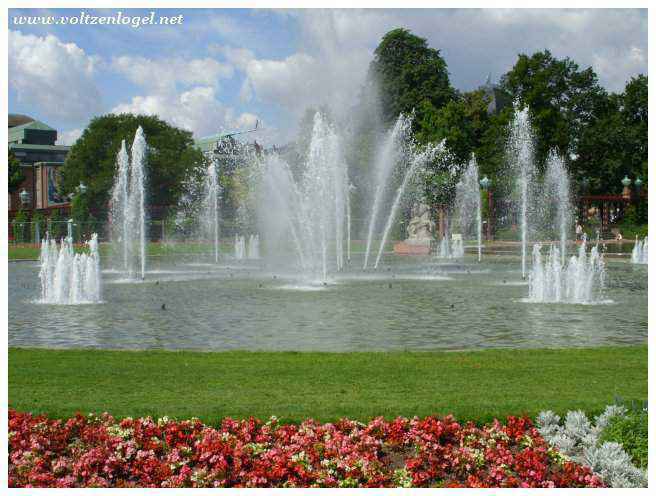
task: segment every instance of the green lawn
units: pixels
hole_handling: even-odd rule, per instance
[[[161,256],[191,254],[203,253],[208,255],[213,254],[213,246],[207,243],[190,241],[179,243],[171,243],[149,242],[147,248],[147,256]],[[8,247],[8,260],[36,260],[39,258],[40,248],[34,244],[15,244],[11,243]],[[223,240],[220,245],[220,252],[226,254],[234,254],[234,246],[232,240]],[[352,253],[363,253],[366,247],[366,243],[362,241],[351,241],[351,247]],[[110,255],[110,245],[104,242],[99,244],[99,251],[102,258]],[[375,255],[380,245],[380,241],[373,241],[371,250]],[[386,246],[386,250],[391,250],[395,241],[389,241]],[[75,251],[82,251],[84,248],[77,246]]]
[[[327,421],[347,417],[364,420],[380,415],[387,417],[454,413],[460,419],[482,421],[511,414],[536,414],[544,408],[561,412],[579,408],[595,414],[620,395],[626,401],[647,399],[647,346],[551,350],[498,350],[463,352],[402,352],[386,353],[202,352],[57,350],[9,348],[9,406],[14,409],[48,414],[54,417],[68,416],[78,411],[85,413],[108,411],[117,417],[150,415],[183,418],[195,416],[211,424],[223,416],[267,418],[274,414],[286,421],[297,421],[309,417]]]

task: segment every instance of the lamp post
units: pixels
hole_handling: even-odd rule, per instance
[[[19,194],[19,198],[23,207],[27,207],[30,204],[31,200],[31,195],[26,189],[22,189]]]
[[[487,176],[484,176],[479,182],[482,189],[487,192],[488,206],[488,216],[486,228],[486,240],[490,242],[491,236],[491,229],[492,207],[492,194],[490,188],[490,184],[491,182]]]
[[[625,176],[621,181],[621,182],[623,186],[622,196],[626,201],[630,200],[631,196],[630,186],[632,182],[631,179],[630,180],[626,174]]]
[[[635,180],[634,183],[635,189],[637,194],[639,194],[640,193],[642,189],[643,183],[642,179],[638,176]]]

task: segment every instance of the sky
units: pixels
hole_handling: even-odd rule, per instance
[[[9,111],[27,114],[59,129],[59,143],[72,144],[93,117],[111,112],[154,113],[172,124],[192,131],[197,138],[221,132],[251,129],[259,119],[262,130],[251,136],[267,145],[286,143],[293,138],[300,117],[307,107],[329,104],[346,110],[356,99],[375,49],[385,32],[401,26],[428,40],[429,46],[440,50],[447,63],[452,85],[465,92],[476,88],[491,74],[493,82],[514,66],[518,54],[548,49],[557,57],[569,57],[583,68],[592,66],[606,90],[621,92],[627,80],[640,73],[647,74],[647,11],[643,9],[469,9],[400,10],[384,9],[357,10],[161,9],[9,9]],[[183,16],[181,25],[60,25],[17,24],[19,16],[79,16],[82,11],[91,16],[115,16],[121,10],[123,16],[145,16],[154,10],[156,20],[161,16]]]

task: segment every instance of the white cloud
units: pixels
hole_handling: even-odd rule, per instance
[[[101,108],[100,94],[94,80],[99,62],[97,58],[90,56],[74,43],[62,43],[54,34],[43,37],[23,34],[19,31],[10,30],[8,40],[8,64],[9,86],[20,102],[38,107],[45,116],[70,121],[86,118]]]
[[[611,91],[621,91],[626,81],[635,74],[647,71],[647,20],[644,11],[634,10],[582,9],[466,9],[404,10],[308,9],[293,12],[300,31],[297,51],[280,59],[258,58],[250,49],[214,46],[214,53],[220,54],[246,76],[239,95],[242,101],[257,101],[279,105],[297,118],[306,107],[327,103],[341,111],[347,110],[359,92],[374,50],[386,32],[397,27],[403,27],[428,40],[429,46],[439,49],[447,62],[452,84],[463,91],[473,89],[484,83],[488,72],[496,80],[513,66],[519,53],[531,54],[548,48],[557,58],[569,57],[583,68],[590,66],[597,72],[601,84]],[[239,32],[233,22],[230,33]]]
[[[188,87],[194,85],[218,86],[218,79],[232,78],[234,71],[232,66],[210,58],[188,60],[180,58],[149,59],[144,57],[126,56],[120,56],[113,59],[111,67],[116,71],[124,75],[132,82],[146,88],[161,92],[166,91],[174,91],[177,85]]]
[[[79,138],[83,134],[83,129],[79,128],[66,131],[58,131],[58,138],[55,144],[61,145],[65,145],[72,146]]]
[[[157,94],[133,97],[130,102],[117,105],[111,112],[118,113],[129,113],[155,115],[176,126],[192,131],[196,137],[204,136],[227,130],[244,129],[253,126],[258,118],[255,114],[247,113],[236,115],[234,110],[217,100],[214,88],[207,86],[199,86],[178,94]]]

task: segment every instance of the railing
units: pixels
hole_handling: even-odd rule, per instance
[[[111,235],[111,224],[106,221],[96,221],[80,222],[63,220],[53,221],[45,219],[38,221],[9,221],[8,232],[9,243],[15,245],[39,245],[48,234],[51,238],[59,239],[68,236],[72,237],[74,243],[81,243],[87,241],[93,233],[97,233],[99,242],[109,242]],[[158,220],[151,220],[146,223],[147,233],[147,239],[152,242],[178,242],[191,241],[196,242],[202,239],[196,229],[177,226],[172,221]],[[351,241],[366,240],[367,235],[369,219],[358,218],[351,221]],[[231,239],[237,234],[251,234],[248,229],[241,230],[237,222],[229,220],[220,221],[220,231],[222,239]],[[388,241],[395,241],[405,237],[406,227],[406,222],[397,222],[392,231]],[[344,231],[344,241],[346,242],[348,234]]]

